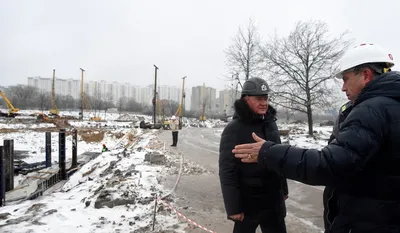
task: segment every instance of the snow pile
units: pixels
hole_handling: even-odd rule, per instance
[[[154,152],[154,150],[145,147],[155,138],[151,130],[142,136],[128,150],[121,146],[110,152],[103,153],[86,164],[69,179],[61,189],[56,192],[46,194],[34,200],[23,202],[19,204],[10,204],[0,209],[0,224],[1,232],[17,233],[22,232],[73,232],[77,233],[82,232],[151,232],[152,218],[154,207],[154,198],[158,195],[162,195],[168,192],[158,183],[162,174],[166,174],[168,169],[161,165],[155,165],[144,161],[145,154]],[[154,232],[184,232],[185,224],[181,224],[175,215],[162,206],[158,206],[157,220]]]
[[[13,123],[9,123],[3,124],[5,123],[0,123],[0,129],[30,129],[47,128],[51,128],[55,127],[55,125],[50,123],[43,123],[31,124]]]
[[[321,149],[328,144],[328,140],[332,132],[332,126],[320,126],[314,125],[313,129],[314,133],[313,138],[308,135],[308,124],[279,124],[278,127],[282,130],[290,130],[289,134],[289,138],[282,135],[282,142],[288,142],[292,145],[304,148]]]
[[[116,120],[117,121],[127,121],[136,122],[140,121],[151,122],[153,117],[144,115],[126,114],[122,114],[124,115],[120,115]]]
[[[167,167],[170,174],[179,174],[180,165],[183,159],[181,176],[182,175],[191,175],[206,174],[210,174],[211,172],[207,170],[202,166],[189,160],[185,159],[179,154],[168,152],[169,153],[165,153],[165,155],[167,159],[167,161],[165,165]]]
[[[130,128],[134,127],[134,124],[131,122],[126,122],[106,121],[102,121],[98,122],[92,121],[71,121],[70,119],[69,123],[71,126],[79,128],[110,128],[114,129],[119,128]]]
[[[228,122],[224,122],[220,120],[210,119],[204,120],[206,121],[201,121],[197,119],[193,118],[190,118],[183,122],[186,127],[190,127],[209,128],[221,128],[226,126]]]
[[[84,120],[88,120],[92,117],[99,117],[103,119],[101,120],[111,120],[111,121],[115,120],[119,117],[119,113],[108,113],[110,112],[105,113],[104,111],[96,112],[96,113],[93,111],[84,111]],[[63,116],[69,116],[73,117],[77,119],[79,118],[79,111],[72,111],[60,110],[60,115]],[[44,113],[46,113],[45,111]]]

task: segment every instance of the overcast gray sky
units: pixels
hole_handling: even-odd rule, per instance
[[[221,89],[228,83],[221,80],[227,73],[224,50],[232,43],[232,37],[236,34],[238,26],[246,24],[251,17],[259,27],[261,37],[265,39],[276,30],[282,35],[287,35],[298,20],[316,19],[327,22],[333,35],[337,35],[346,30],[351,31],[350,36],[358,42],[369,42],[379,44],[391,50],[395,60],[400,54],[398,20],[400,1],[392,0],[347,0],[328,1],[314,0],[282,0],[278,1],[256,0],[204,0],[200,1],[180,0],[115,0],[111,1],[93,0],[71,0],[67,1],[49,0],[0,0],[0,86],[6,86],[18,83],[25,83],[28,76],[51,76],[54,67],[59,78],[80,78],[80,67],[86,69],[86,79],[91,80],[102,80],[124,82],[140,85],[153,84],[154,70],[153,63],[159,67],[159,84],[181,85],[181,77],[188,76],[187,86],[206,84]],[[400,64],[394,69],[399,71]]]

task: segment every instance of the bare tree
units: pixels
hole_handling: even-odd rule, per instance
[[[38,93],[37,89],[36,88],[32,86],[22,85],[17,85],[15,86],[10,86],[8,89],[9,93],[11,93],[12,97],[15,107],[20,108],[25,108],[30,107],[33,105],[34,99]]]
[[[237,76],[231,85],[230,92],[230,103],[229,105],[231,109],[230,108],[229,112],[234,111],[234,104],[236,100],[240,98],[240,93],[241,95],[239,88],[241,89],[242,87],[242,85],[238,76]]]
[[[346,32],[335,38],[330,39],[328,35],[329,31],[326,23],[319,21],[310,21],[306,22],[298,22],[294,30],[290,33],[288,37],[281,38],[276,35],[262,49],[266,65],[266,69],[272,73],[271,86],[274,91],[274,98],[271,100],[277,105],[308,114],[307,115],[309,131],[309,135],[313,136],[313,108],[323,107],[329,105],[332,100],[333,75],[337,68],[338,61],[348,47],[349,42],[344,39]]]
[[[63,103],[64,101],[64,108],[67,109],[71,109],[78,108],[77,100],[76,100],[70,95],[66,95],[68,96],[64,96]]]
[[[210,101],[208,97],[208,96],[205,95],[201,101],[200,106],[201,104],[201,110],[200,108],[201,113],[200,114],[201,118],[205,117],[206,112],[207,108],[207,107],[210,103]]]
[[[38,94],[37,99],[37,103],[39,108],[42,112],[50,107],[50,101],[51,97],[49,93],[47,92],[42,91]]]
[[[93,100],[92,105],[94,111],[94,115],[97,116],[97,115],[100,111],[100,110],[104,108],[104,104],[102,99],[103,97],[99,87],[97,89],[96,87],[94,94],[93,93],[93,98],[90,98]]]
[[[106,119],[106,116],[108,109],[114,107],[113,98],[112,92],[107,92],[104,97],[103,99],[104,105],[105,117]]]
[[[117,104],[118,108],[118,112],[119,110],[120,114],[123,109],[124,111],[126,107],[127,99],[125,97],[121,97],[121,99],[120,97]]]
[[[126,109],[131,112],[139,112],[143,110],[143,108],[141,104],[137,102],[134,98],[131,98],[127,100],[126,105]]]
[[[233,44],[229,46],[225,52],[227,61],[225,62],[229,68],[231,73],[236,73],[244,76],[246,80],[254,76],[259,76],[262,70],[260,65],[262,64],[262,59],[261,52],[259,47],[260,43],[260,37],[258,31],[258,29],[252,20],[250,20],[246,28],[239,27],[238,31],[236,35],[233,39]]]

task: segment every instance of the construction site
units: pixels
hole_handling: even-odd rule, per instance
[[[106,176],[106,180],[117,175],[116,179],[131,183],[141,188],[135,191],[125,188],[121,198],[108,198],[109,188],[100,188],[106,184],[102,180],[95,190],[89,189],[90,196],[84,203],[85,209],[91,205],[89,199],[93,199],[92,204],[95,210],[106,206],[110,207],[140,203],[144,209],[139,218],[151,218],[152,211],[143,211],[151,205],[156,193],[164,193],[163,199],[168,198],[172,191],[165,190],[160,183],[162,177],[151,175],[159,172],[151,170],[156,169],[166,170],[165,175],[178,173],[195,174],[206,173],[205,169],[198,165],[188,162],[183,162],[182,157],[178,152],[171,151],[165,146],[166,142],[157,137],[163,131],[169,131],[169,121],[170,115],[165,113],[165,107],[168,103],[158,98],[158,92],[154,93],[152,116],[132,113],[107,113],[107,119],[103,119],[100,115],[92,110],[90,101],[86,96],[83,83],[85,70],[81,69],[81,104],[80,109],[76,111],[60,110],[57,105],[55,87],[56,74],[53,69],[53,82],[51,96],[51,108],[46,111],[26,110],[14,105],[4,92],[0,91],[1,96],[8,109],[1,111],[0,124],[0,207],[0,228],[2,232],[8,232],[16,222],[25,222],[27,226],[40,220],[28,214],[21,217],[10,213],[7,209],[14,206],[25,205],[30,200],[35,200],[36,204],[30,205],[29,209],[36,209],[32,213],[39,216],[42,211],[44,216],[50,213],[39,208],[45,209],[46,204],[39,201],[44,197],[66,192],[75,193],[81,191],[70,191],[77,188],[76,177],[80,177],[78,183],[94,180],[97,175]],[[184,103],[185,93],[182,91],[180,104],[173,114],[179,118],[179,129],[191,127],[212,128],[220,127],[226,122],[219,120],[206,119],[204,103],[201,115],[196,119],[184,118]],[[189,226],[181,223],[176,216],[170,216],[173,228],[186,228]],[[131,164],[125,168],[127,175],[120,177],[117,172],[124,169],[115,167],[116,163]],[[127,225],[120,223],[112,228],[134,229],[132,221],[128,221]],[[148,223],[136,232],[147,232],[152,224]],[[163,229],[171,223],[158,223],[158,229]],[[150,170],[143,169],[131,169],[137,166],[149,166]],[[160,209],[156,214],[169,215],[168,211]],[[182,80],[182,90],[184,90],[185,76]],[[134,161],[122,162],[123,158]],[[127,215],[133,215],[128,209]],[[150,173],[147,179],[145,172]],[[56,210],[50,209],[51,214]],[[157,185],[158,192],[154,192]],[[144,181],[145,185],[139,183]]]

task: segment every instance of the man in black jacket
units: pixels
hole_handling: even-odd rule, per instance
[[[324,216],[324,219],[325,233],[329,233],[333,222],[338,213],[337,198],[334,187],[326,186],[323,193]],[[338,135],[340,130],[340,126],[342,123],[346,118],[351,111],[352,107],[352,103],[353,102],[349,101],[340,108],[338,116],[333,127],[333,131],[328,141],[328,144],[332,142],[333,140],[337,138]]]
[[[221,185],[226,211],[229,219],[235,221],[233,233],[254,233],[259,224],[263,232],[268,233],[286,233],[286,228],[284,219],[286,215],[285,198],[287,198],[288,192],[286,179],[282,176],[272,171],[267,170],[264,165],[243,163],[233,155],[232,150],[237,144],[252,142],[251,132],[257,132],[261,137],[276,143],[280,143],[280,135],[276,123],[276,113],[275,109],[268,105],[268,95],[269,89],[265,80],[258,78],[251,78],[244,83],[242,93],[242,98],[235,101],[235,114],[232,121],[226,126],[221,136],[219,163],[219,172]]]
[[[287,145],[280,145],[270,141],[266,141],[253,134],[256,143],[236,146],[233,151],[237,158],[241,158],[243,162],[256,162],[289,178],[313,185],[326,185],[334,188],[337,201],[338,212],[330,228],[331,233],[356,233],[360,232],[367,233],[377,232],[382,233],[389,233],[400,232],[400,113],[400,72],[388,71],[394,64],[392,55],[375,45],[369,44],[362,44],[349,51],[341,60],[341,69],[337,76],[343,79],[343,89],[353,104],[353,108],[341,125],[338,135],[331,143],[321,150],[299,148]]]

